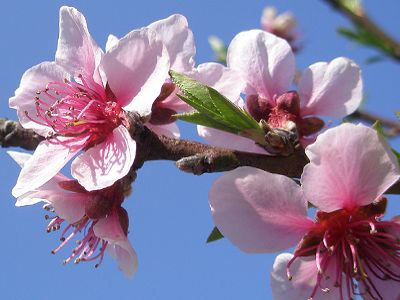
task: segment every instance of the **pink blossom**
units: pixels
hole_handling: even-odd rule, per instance
[[[266,31],[275,34],[275,35],[284,39],[291,45],[293,51],[297,51],[299,49],[295,45],[296,41],[298,37],[294,31],[297,25],[296,19],[292,13],[288,11],[278,15],[275,7],[268,6],[264,8],[263,13],[261,19],[261,28]]]
[[[238,99],[245,83],[237,72],[217,63],[204,63],[195,67],[195,62],[194,58],[196,51],[193,34],[190,28],[187,20],[183,15],[175,14],[146,26],[156,32],[166,46],[170,59],[170,64],[169,69],[182,73],[214,88],[230,99]],[[167,75],[160,93],[153,103],[150,115],[145,125],[159,135],[164,135],[169,137],[180,138],[180,133],[174,115],[178,113],[192,111],[191,107],[176,96],[178,89],[171,81]],[[117,37],[110,35],[106,47],[107,50],[118,41]]]
[[[374,130],[362,125],[344,124],[320,134],[315,143],[306,148],[306,153],[311,162],[304,168],[300,187],[290,178],[247,167],[237,169],[216,180],[209,193],[210,204],[215,222],[220,231],[242,250],[248,252],[274,252],[283,250],[298,244],[294,254],[281,254],[276,259],[271,276],[272,288],[274,299],[290,300],[305,299],[353,299],[358,292],[366,299],[398,299],[400,288],[399,224],[397,219],[387,221],[383,220],[387,200],[381,195],[400,178],[400,170],[396,159],[390,149]],[[307,200],[317,208],[315,219],[310,219],[307,215]]]
[[[235,98],[230,99],[246,109],[257,122],[263,120],[271,127],[291,131],[295,131],[301,143],[305,146],[314,141],[317,133],[324,127],[324,123],[318,116],[341,118],[356,110],[362,99],[362,83],[359,67],[352,61],[343,57],[336,58],[330,62],[319,62],[310,66],[303,72],[298,87],[298,91],[291,91],[290,87],[293,82],[295,71],[294,56],[288,42],[270,33],[259,30],[252,30],[238,33],[228,47],[227,60],[228,67],[238,72],[247,84],[242,91],[246,96],[245,103],[239,102]],[[199,135],[208,140],[211,144],[238,150],[266,154],[265,150],[249,139],[202,126],[198,126]]]
[[[21,80],[20,86],[10,100],[10,107],[17,109],[18,115],[22,125],[47,138],[38,147],[31,159],[24,165],[13,193],[19,196],[42,185],[53,177],[71,158],[78,155],[72,163],[72,174],[87,191],[105,188],[127,174],[135,158],[136,150],[136,143],[130,136],[125,111],[133,111],[145,116],[149,114],[154,100],[160,92],[169,68],[169,58],[166,48],[155,32],[147,28],[132,31],[118,41],[104,53],[96,44],[89,33],[84,16],[74,8],[62,7],[60,11],[60,30],[58,44],[54,62],[44,62],[27,70]]]
[[[53,255],[79,236],[81,236],[69,257],[64,260],[64,264],[72,261],[76,264],[82,262],[97,261],[96,268],[101,264],[106,250],[117,260],[120,268],[126,276],[131,277],[137,269],[137,259],[136,254],[127,237],[129,221],[128,214],[121,206],[124,199],[121,182],[117,181],[111,186],[104,189],[88,192],[75,180],[71,180],[59,173],[50,180],[41,186],[25,193],[17,198],[16,206],[31,205],[40,202],[45,202],[44,209],[55,216],[44,215],[49,222],[47,232],[58,231],[64,223],[66,225],[61,234],[59,246],[52,250]],[[31,155],[23,153],[9,151],[10,156],[22,167],[30,159]]]

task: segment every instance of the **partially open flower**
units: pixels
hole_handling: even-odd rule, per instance
[[[124,199],[121,182],[117,181],[111,186],[101,190],[88,192],[75,180],[69,179],[61,174],[57,174],[54,178],[37,188],[24,194],[17,198],[16,206],[22,206],[34,204],[40,202],[45,202],[43,207],[48,213],[44,216],[49,221],[47,232],[59,231],[64,224],[60,238],[60,245],[51,251],[54,255],[61,249],[71,244],[74,239],[77,244],[73,249],[70,255],[64,260],[64,264],[72,261],[76,263],[94,261],[96,269],[102,262],[106,250],[117,260],[120,268],[126,276],[131,277],[137,269],[137,259],[136,254],[127,238],[129,222],[128,214],[121,205]],[[29,154],[14,152],[8,152],[13,159],[22,167],[30,158]]]
[[[84,16],[74,8],[62,7],[60,11],[60,30],[55,62],[44,62],[31,68],[24,73],[19,87],[9,102],[11,107],[17,109],[21,125],[32,130],[47,138],[38,147],[31,159],[24,166],[12,194],[17,197],[28,191],[36,188],[49,180],[72,158],[78,155],[72,164],[72,176],[88,190],[101,189],[110,185],[127,174],[134,160],[136,152],[136,144],[129,134],[125,111],[134,111],[143,116],[150,114],[152,104],[159,93],[167,75],[169,67],[169,57],[165,45],[153,30],[146,28],[132,31],[118,41],[104,53],[96,44],[89,33]]]
[[[303,72],[297,92],[291,89],[295,72],[294,56],[290,47],[286,41],[270,33],[259,30],[250,30],[238,34],[232,41],[228,48],[227,61],[228,67],[239,73],[246,82],[242,92],[245,96],[245,102],[233,98],[229,99],[248,111],[255,120],[271,127],[295,132],[299,141],[305,146],[313,142],[316,136],[325,125],[320,116],[341,118],[356,110],[362,99],[362,84],[360,68],[352,61],[343,57],[336,58],[330,62],[319,62],[312,65]],[[211,144],[238,150],[263,154],[268,153],[252,140],[236,135],[201,126],[198,129],[199,135],[208,140]]]
[[[264,8],[263,13],[261,19],[261,28],[266,31],[275,34],[275,35],[284,39],[291,45],[293,51],[295,52],[299,49],[296,45],[298,35],[295,31],[297,24],[295,16],[290,12],[285,12],[281,14],[277,14],[276,8],[268,6]]]
[[[216,181],[209,194],[210,204],[215,222],[220,231],[242,250],[248,252],[274,252],[284,250],[299,243],[294,254],[282,254],[277,257],[271,276],[272,289],[275,299],[289,300],[306,299],[354,299],[358,293],[365,299],[382,299],[387,300],[400,298],[400,243],[399,238],[400,226],[397,220],[382,220],[386,206],[386,199],[381,195],[400,178],[400,170],[396,159],[390,149],[374,130],[363,125],[343,124],[320,135],[315,143],[306,148],[306,153],[310,160],[301,177],[301,187],[289,178],[247,167],[230,172]],[[315,219],[310,219],[307,215],[307,200],[317,208]]]

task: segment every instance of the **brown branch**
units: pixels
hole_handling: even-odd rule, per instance
[[[373,21],[372,20],[361,7],[355,9],[351,9],[347,6],[340,0],[323,0],[327,3],[350,19],[352,23],[363,28],[375,36],[386,45],[390,48],[390,51],[385,51],[389,54],[396,60],[400,60],[400,44],[392,37],[382,29],[381,30],[380,26]]]
[[[6,119],[0,119],[0,147],[20,147],[24,149],[30,150],[34,150],[43,138],[35,133],[31,130],[24,129],[18,122]]]
[[[370,123],[375,123],[373,122],[378,121],[387,129],[385,133],[387,136],[392,137],[396,136],[400,134],[400,122],[385,118],[379,115],[369,112],[361,110],[358,110],[353,113],[346,118],[353,119],[357,119],[364,120]]]
[[[255,167],[270,172],[284,175],[290,177],[300,177],[304,167],[309,161],[302,148],[297,148],[292,155],[284,157],[263,155],[232,150],[218,147],[214,147],[194,141],[182,140],[162,136],[158,136],[143,125],[140,119],[137,115],[131,113],[129,116],[131,125],[130,134],[137,144],[137,149],[136,158],[130,172],[124,179],[128,192],[131,183],[136,179],[136,172],[146,161],[157,160],[166,160],[175,161],[178,168],[184,171],[199,175],[205,173],[209,173],[233,170],[234,169],[241,166],[248,166]],[[7,141],[7,143],[2,142],[1,146],[6,147],[14,146],[32,150],[43,138],[39,137],[30,130],[23,129],[18,122],[0,119],[0,141]],[[398,183],[387,192],[391,193],[400,194],[400,184]],[[3,130],[6,126],[9,130]],[[14,124],[4,126],[8,123]]]

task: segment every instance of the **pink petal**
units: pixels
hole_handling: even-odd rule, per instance
[[[127,129],[122,124],[111,133],[103,143],[96,145],[80,155],[72,162],[72,175],[85,189],[89,191],[101,189],[112,185],[117,180],[125,176],[129,171],[133,163],[136,153],[136,142],[131,138]]]
[[[373,300],[377,299],[392,300],[390,299],[400,300],[400,283],[397,281],[388,279],[382,280],[374,275],[371,271],[367,268],[368,279],[371,292],[372,290],[372,295],[368,293],[364,281],[360,280],[360,289],[363,294],[363,300]],[[391,264],[388,268],[395,274],[400,274],[400,267]],[[373,287],[371,287],[371,283],[375,287],[379,294],[377,294]],[[381,276],[386,276],[382,274],[378,274]]]
[[[295,67],[294,56],[288,43],[284,40],[262,30],[252,30],[242,32],[236,35],[229,46],[227,56],[227,61],[228,67],[239,71],[248,84],[244,92],[249,95],[252,94],[257,94],[263,97],[271,100],[275,94],[280,94],[286,91],[294,79]]]
[[[100,238],[109,242],[107,249],[114,258],[118,261],[120,269],[122,270],[127,277],[131,277],[135,272],[137,268],[137,257],[135,252],[128,240],[122,229],[117,212],[114,210],[110,215],[106,217],[101,219],[95,224],[93,229],[96,236]]]
[[[66,220],[68,223],[72,224],[77,222],[83,218],[85,214],[85,204],[88,199],[89,195],[87,194],[76,193],[68,192],[64,192],[60,193],[49,193],[45,199],[54,207],[55,211],[59,217]]]
[[[159,94],[163,83],[168,76],[169,64],[169,60],[167,51],[161,40],[158,39],[156,33],[144,27],[143,29],[130,32],[105,54],[102,61],[102,67],[107,77],[109,86],[116,97],[119,104],[123,106],[125,110],[138,112],[143,115],[149,114],[154,101]]]
[[[271,283],[272,293],[275,300],[288,300],[311,299],[310,297],[316,283],[317,273],[317,269],[315,261],[315,257],[299,258],[290,266],[290,272],[293,277],[290,281],[287,276],[286,269],[288,262],[292,259],[293,255],[288,253],[284,253],[277,256],[271,274]],[[334,286],[336,276],[334,263],[331,259],[330,265],[322,280],[321,285],[316,294],[312,299],[315,300],[336,300],[341,299],[339,289]],[[324,292],[320,289],[325,289],[328,288],[330,292]],[[344,293],[343,295],[343,300],[349,299]],[[345,282],[343,280],[343,286],[345,286]]]
[[[199,125],[197,127],[198,134],[207,141],[210,145],[220,147],[241,151],[262,154],[268,155],[268,153],[261,147],[256,144],[253,140],[230,133],[223,131],[203,126]]]
[[[293,245],[300,240],[305,233],[313,226],[313,222],[307,217],[307,203],[302,195],[301,188],[292,180],[284,176],[273,174],[252,167],[242,167],[227,173],[215,181],[209,193],[209,200],[214,220],[221,233],[228,238],[244,252],[273,252],[285,249]]]
[[[395,157],[386,143],[374,130],[361,124],[356,125],[347,123],[329,130],[318,136],[316,142],[305,149],[310,162],[304,169],[301,180],[306,199],[323,211],[329,212],[343,208],[351,209],[357,206],[366,205],[371,203],[380,196],[393,184],[400,178],[400,171]]]
[[[114,209],[112,213],[103,218],[99,219],[94,226],[93,229],[96,236],[109,242],[114,243],[118,241],[124,241],[126,238],[126,236],[120,224],[120,223],[117,211]]]
[[[218,63],[205,63],[199,65],[193,73],[191,77],[201,82],[202,83],[212,87],[227,98],[234,102],[238,99],[246,84],[238,71],[228,68]]]
[[[32,129],[40,135],[45,136],[51,131],[51,127],[38,124],[37,122],[42,123],[44,122],[36,116],[36,107],[34,97],[39,95],[35,94],[39,90],[45,90],[47,83],[56,81],[61,82],[66,78],[70,80],[70,76],[64,69],[53,62],[43,62],[27,70],[23,75],[19,87],[15,92],[15,96],[9,99],[9,104],[11,108],[17,109],[19,120],[23,127],[28,129]],[[26,112],[28,112],[30,118],[26,117]],[[36,121],[31,121],[32,119]]]
[[[146,127],[147,127],[160,136],[162,135],[173,138],[179,138],[180,136],[180,132],[178,127],[175,122],[173,123],[161,125],[154,125],[148,122],[149,123],[145,123]]]
[[[171,109],[177,112],[189,112],[193,110],[191,106],[187,104],[178,97],[177,98],[176,93],[179,93],[179,89],[176,87],[174,91],[160,103],[158,104],[162,107]]]
[[[303,116],[310,115],[320,115],[341,118],[355,111],[360,105],[362,98],[362,81],[360,68],[351,60],[343,57],[339,57],[328,63],[324,62],[315,63],[303,72],[299,85],[299,91],[301,102],[301,112]]]
[[[107,52],[118,43],[119,39],[114,35],[110,34],[108,37],[105,48]]]
[[[188,72],[192,70],[195,63],[193,58],[196,52],[194,41],[193,34],[188,26],[188,22],[184,16],[176,14],[165,19],[157,21],[149,25],[148,27],[156,32],[166,46],[170,59],[170,69],[180,72]]]
[[[96,70],[102,56],[102,52],[95,42],[92,38],[88,30],[85,18],[79,11],[72,7],[63,6],[60,10],[59,39],[56,54],[56,62],[61,65],[72,74],[76,76],[81,73],[88,78],[95,78],[96,82],[100,84],[99,76]]]
[[[42,141],[38,146],[30,159],[26,161],[22,169],[15,186],[12,191],[13,197],[18,197],[28,192],[36,189],[44,184],[57,174],[61,169],[78,151],[72,152],[69,149],[62,145],[51,144],[46,141]]]
[[[119,268],[121,269],[126,277],[132,277],[137,270],[138,265],[137,256],[135,251],[128,240],[129,239],[124,239],[124,240],[113,243],[108,244],[107,249],[112,257],[118,261]]]

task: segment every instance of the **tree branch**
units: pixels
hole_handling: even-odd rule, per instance
[[[385,134],[390,137],[392,137],[396,136],[400,134],[400,122],[384,118],[376,114],[361,110],[358,110],[351,114],[352,115],[347,116],[347,118],[352,119],[357,119],[364,120],[370,123],[374,123],[375,121],[379,121],[386,129]]]
[[[214,147],[194,141],[182,140],[157,135],[143,125],[139,116],[133,113],[128,114],[130,126],[129,130],[132,137],[137,142],[137,151],[135,161],[128,175],[123,179],[128,192],[130,184],[136,179],[136,171],[143,166],[146,161],[157,160],[166,160],[175,161],[178,168],[184,171],[199,175],[205,173],[209,173],[233,170],[234,169],[241,166],[249,166],[258,168],[273,173],[284,175],[290,177],[300,177],[304,167],[309,161],[304,152],[304,149],[298,148],[291,156],[275,156],[263,155],[232,150],[218,147]],[[33,150],[43,138],[36,135],[33,131],[24,129],[17,122],[4,119],[0,119],[0,139],[2,147],[9,147],[13,146]],[[400,194],[400,184],[396,183],[389,191],[390,193]]]
[[[379,49],[384,51],[396,60],[400,60],[400,44],[392,37],[377,25],[366,13],[361,6],[355,7],[357,8],[352,8],[348,5],[342,0],[323,0],[327,3],[350,19],[353,24],[362,28],[363,28],[380,40],[388,49]]]
[[[37,146],[44,138],[38,135],[31,130],[24,129],[18,122],[6,119],[0,119],[0,147],[20,147],[24,149],[30,150],[34,150]]]

